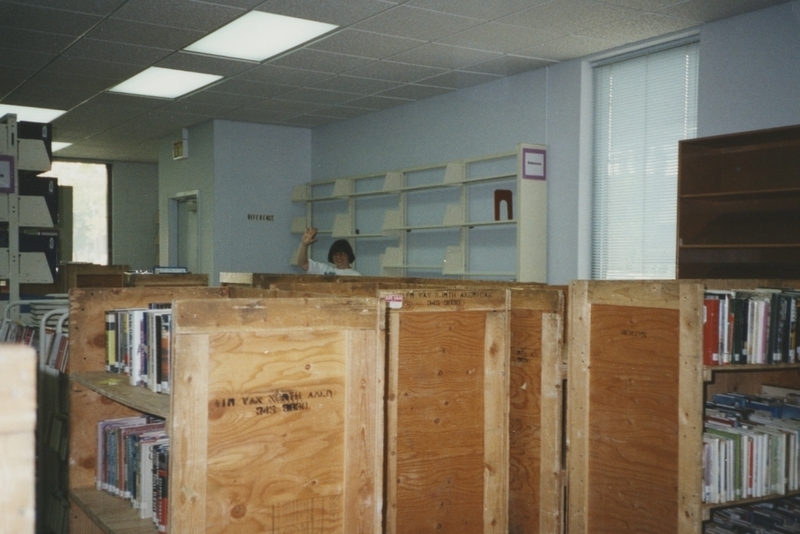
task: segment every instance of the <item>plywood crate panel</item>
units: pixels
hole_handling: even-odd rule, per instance
[[[173,532],[246,533],[266,532],[377,533],[381,530],[382,499],[384,350],[383,311],[377,298],[323,299],[272,298],[177,301],[174,308],[175,379],[170,422],[171,449],[170,512]]]
[[[430,289],[380,292],[389,305],[389,344],[387,420],[387,508],[386,533],[422,532],[506,532],[508,523],[508,473],[509,345],[508,291],[479,291]]]
[[[0,514],[4,531],[25,534],[32,534],[34,530],[35,496],[35,446],[37,361],[35,351],[30,347],[21,345],[3,344],[0,348],[0,368],[3,372],[4,384],[0,390],[2,401],[0,405],[0,478],[3,482],[0,491]]]

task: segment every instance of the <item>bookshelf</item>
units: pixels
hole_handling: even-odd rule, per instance
[[[568,466],[568,530],[573,533],[604,532],[677,532],[681,534],[700,534],[713,508],[723,506],[702,503],[703,479],[702,442],[704,402],[718,392],[756,393],[763,383],[800,388],[800,364],[703,366],[703,296],[706,289],[744,289],[762,287],[797,287],[797,281],[766,279],[729,280],[645,281],[627,282],[575,281],[570,286],[567,437],[569,443]],[[760,500],[777,498],[773,495]]]
[[[126,501],[95,490],[96,421],[142,413],[165,417],[170,441],[169,508],[170,532],[263,532],[271,525],[290,532],[310,517],[327,532],[380,532],[380,507],[362,504],[380,502],[382,454],[383,337],[381,329],[383,315],[375,298],[327,299],[290,299],[228,298],[228,288],[150,287],[73,290],[71,300],[70,493],[73,531],[156,533],[151,520],[141,520]],[[171,396],[128,385],[104,371],[104,309],[143,306],[150,302],[173,302],[173,366]]]
[[[759,277],[800,278],[800,219],[796,215],[800,209],[800,126],[787,127],[679,141],[677,277],[681,279],[700,278],[754,278]]]
[[[305,203],[307,214],[292,221],[292,232],[299,234],[308,226],[319,228],[317,248],[325,253],[334,239],[347,238],[354,246],[359,271],[366,275],[512,280],[546,282],[546,210],[547,184],[543,170],[546,151],[545,146],[521,144],[513,151],[387,172],[312,183],[296,187],[292,196],[292,201]],[[318,252],[315,259],[325,258]]]
[[[129,307],[144,307],[151,302],[170,302],[177,298],[203,298],[228,296],[224,289],[187,287],[175,288],[74,288],[70,294],[70,358],[67,369],[69,379],[69,474],[70,532],[114,532],[153,533],[158,531],[150,519],[142,520],[128,502],[95,489],[95,472],[97,448],[96,425],[99,420],[143,414],[149,414],[164,417],[169,415],[169,396],[157,394],[145,388],[127,385],[124,375],[105,373],[105,310]]]

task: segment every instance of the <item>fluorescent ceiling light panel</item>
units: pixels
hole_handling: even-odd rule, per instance
[[[53,152],[56,152],[67,147],[72,145],[72,143],[61,142],[57,142],[53,141],[51,144],[51,148]]]
[[[151,67],[114,87],[108,90],[113,92],[152,97],[173,99],[188,93],[222,78],[222,76],[156,67]]]
[[[34,122],[41,123],[48,123],[67,112],[66,111],[53,109],[0,104],[0,117],[9,114],[16,114],[18,121]]]
[[[313,39],[338,27],[335,25],[257,11],[252,11],[185,48],[186,51],[247,60],[262,61]]]

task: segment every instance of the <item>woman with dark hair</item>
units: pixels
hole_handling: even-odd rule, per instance
[[[312,227],[307,229],[301,238],[301,242],[298,254],[297,264],[304,270],[310,274],[327,275],[347,275],[360,276],[360,273],[352,268],[351,264],[355,261],[355,256],[351,246],[348,241],[344,239],[340,239],[334,242],[331,246],[328,253],[328,263],[313,261],[308,256],[308,247],[316,241],[317,229]]]

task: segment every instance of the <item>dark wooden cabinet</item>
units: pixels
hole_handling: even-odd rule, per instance
[[[800,126],[786,127],[681,141],[679,145],[677,277],[681,279],[696,278],[800,278]]]

